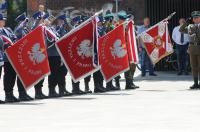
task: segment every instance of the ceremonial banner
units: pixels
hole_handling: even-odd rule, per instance
[[[56,43],[56,47],[65,65],[69,71],[70,75],[71,75],[74,82],[77,82],[83,78],[88,77],[86,76],[90,75],[97,70],[93,65],[93,44],[96,36],[94,36],[95,24],[97,24],[92,21],[85,24],[84,25],[73,30],[64,36],[58,41]]]
[[[12,46],[6,49],[6,54],[9,60],[23,84],[23,86],[27,89],[31,87],[42,79],[47,75],[50,74],[50,70],[49,66],[48,59],[45,42],[44,37],[43,27],[41,26],[40,26],[34,30],[18,41]]]
[[[125,33],[123,25],[120,25],[106,35],[100,38],[99,39],[99,48],[98,46],[99,52],[99,57],[101,69],[101,71],[105,79],[107,83],[115,77],[128,70],[129,70],[129,66],[128,55],[126,46]]]
[[[0,49],[0,66],[3,66],[4,64],[4,60],[3,55],[4,57],[4,50],[3,52],[4,47],[13,45],[13,43],[11,39],[4,35],[0,35],[1,39],[4,41],[4,45],[2,49]]]
[[[168,31],[168,27],[167,22],[163,21],[162,21],[151,28],[144,32],[139,35],[140,39],[143,41],[145,49],[146,49],[147,53],[149,56],[153,64],[155,64],[161,60],[163,58],[167,56],[172,53],[173,53],[173,48],[170,37]]]
[[[133,23],[134,25],[133,21],[129,21],[129,22],[127,26],[126,34],[127,42],[127,47],[129,58],[130,63],[138,64],[139,63],[138,50],[137,46],[135,33],[135,29]]]
[[[94,30],[95,28],[94,33],[94,37],[93,52],[93,64],[95,67],[99,66],[98,50],[98,34],[99,36],[98,31],[98,27],[97,26],[99,25],[96,24],[95,25]],[[94,20],[94,24],[95,23],[97,23],[99,21],[97,16]]]

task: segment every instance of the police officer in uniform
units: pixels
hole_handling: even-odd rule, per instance
[[[21,39],[23,37],[27,34],[29,33],[30,29],[28,27],[28,23],[29,19],[27,18],[25,13],[24,13],[20,15],[14,20],[19,24],[15,27],[15,28],[14,32],[17,38],[17,40]],[[17,84],[19,91],[19,97],[20,101],[30,101],[34,99],[29,96],[27,94],[21,81],[18,76],[17,78]]]
[[[48,78],[49,94],[49,96],[50,98],[64,96],[71,95],[67,90],[66,92],[65,82],[65,78],[63,78],[62,68],[63,64],[60,56],[59,55],[55,46],[55,42],[59,39],[59,35],[56,31],[56,29],[52,24],[51,26],[52,22],[56,19],[52,16],[49,16],[49,14],[45,14],[43,18],[44,19],[45,29],[46,41],[48,49],[47,50],[49,63],[50,65],[51,73]],[[59,90],[59,94],[57,94],[55,89],[58,84]],[[50,35],[51,34],[55,37],[53,37]]]
[[[191,18],[187,19],[186,23],[183,24],[180,28],[180,32],[185,33],[186,33],[190,36],[189,37],[190,42],[188,51],[189,51],[190,56],[190,60],[192,71],[194,83],[190,88],[191,89],[198,89],[200,88],[200,84],[198,82],[200,78],[200,11],[194,11],[191,13],[193,24],[190,24],[190,22]]]
[[[129,70],[126,72],[124,74],[126,82],[125,90],[126,88],[126,90],[140,88],[133,83],[133,78],[136,67],[136,65],[132,63],[133,64],[129,64],[130,70]],[[131,17],[130,13],[129,16],[125,11],[121,11],[118,13],[119,23],[120,24],[124,23],[127,19],[131,18]]]
[[[104,26],[106,34],[107,33],[113,30],[115,27],[113,24],[114,17],[112,13],[108,10],[106,13],[106,15],[104,17],[105,21]],[[119,90],[120,90],[120,87],[119,82],[120,76],[119,76],[115,78],[116,82],[117,86],[116,84],[117,87],[114,86],[112,82],[112,80],[106,83],[106,88],[108,91]]]
[[[92,93],[89,88],[89,84],[91,77],[92,76],[87,76],[89,77],[84,78],[85,87],[85,91],[82,91],[80,88],[80,82],[76,82],[76,84],[72,79],[72,94],[76,95],[79,94],[83,94]],[[80,16],[82,15],[79,15],[77,16],[72,19],[73,25],[74,29],[75,28],[83,22],[85,20]]]
[[[43,79],[34,86],[35,90],[35,99],[46,99],[47,97],[47,96],[43,94],[42,89],[44,81],[44,79]],[[33,14],[32,18],[33,16],[34,21],[33,25],[31,29],[33,30],[39,26],[39,25],[43,25],[44,23],[44,19],[42,18],[43,16],[41,12],[39,11],[37,12],[34,14]]]
[[[107,90],[103,85],[103,79],[104,81],[102,73],[99,71],[101,70],[97,71],[93,74],[94,86],[94,93],[102,93],[107,91]],[[99,16],[98,19],[99,19],[97,25],[98,23],[97,31],[98,29],[98,37],[100,37],[106,34],[105,27],[103,25],[104,21],[104,17],[103,16]]]
[[[54,25],[54,27],[56,31],[59,35],[60,38],[64,36],[66,34],[71,30],[71,28],[67,21],[67,16],[64,14],[62,14],[58,16],[55,21],[53,27]],[[66,90],[66,82],[65,78],[68,72],[66,67],[65,66],[63,62],[62,62],[60,67],[59,70],[59,81],[58,85],[59,89],[59,95],[62,96],[67,96],[72,95],[71,93]]]
[[[15,97],[13,93],[13,89],[15,84],[16,76],[16,74],[12,66],[8,60],[7,56],[4,53],[4,75],[3,82],[5,93],[5,102],[13,103],[14,102],[19,102],[19,100]],[[18,39],[17,38],[11,29],[7,27],[5,27],[5,23],[6,17],[5,19],[1,13],[0,16],[0,34],[5,36],[9,38],[12,42],[14,42]],[[4,51],[10,46],[12,45],[8,42],[5,42],[1,36],[1,42],[0,44]]]

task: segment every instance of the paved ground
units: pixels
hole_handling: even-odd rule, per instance
[[[178,77],[173,73],[162,73],[160,72],[158,77],[151,78],[146,76],[142,81],[140,76],[136,77],[136,83],[142,87],[140,89],[133,91],[126,91],[124,90],[116,92],[111,92],[103,94],[96,94],[70,97],[55,99],[43,100],[24,103],[0,105],[0,132],[196,132],[200,131],[199,124],[200,126],[200,91],[191,91],[187,90],[188,86],[192,83],[191,76],[184,76]],[[1,99],[5,98],[1,87]],[[28,92],[33,96],[33,89]],[[122,85],[125,85],[122,79]],[[45,89],[48,87],[45,83]],[[48,93],[46,89],[44,93]],[[68,81],[70,82],[69,76]]]

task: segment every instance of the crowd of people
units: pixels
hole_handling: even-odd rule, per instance
[[[55,17],[45,12],[44,6],[40,5],[39,10],[32,15],[31,19],[27,17],[24,13],[18,16],[15,20],[17,23],[17,25],[13,31],[11,28],[5,26],[6,18],[0,13],[0,34],[9,38],[13,43],[17,41],[23,37],[34,29],[41,25],[43,26],[52,32],[59,38],[63,37],[66,34],[86,20],[88,19],[88,16],[81,15],[77,15],[77,16],[68,21],[68,16],[64,13],[60,13]],[[55,44],[56,40],[49,35],[45,33],[46,45],[51,47],[47,49],[49,63],[51,71],[51,73],[48,77],[48,85],[49,93],[47,97],[42,91],[44,79],[39,82],[34,86],[35,90],[35,99],[39,99],[53,98],[65,96],[78,95],[83,94],[92,93],[89,87],[91,76],[84,78],[85,91],[80,90],[80,82],[75,83],[72,79],[72,92],[67,91],[66,86],[66,76],[68,72],[66,67],[64,66],[56,48],[54,44]],[[5,93],[5,102],[1,101],[1,103],[12,103],[22,101],[30,101],[34,99],[28,95],[20,79],[17,75],[14,69],[8,59],[5,53],[3,53],[4,64],[0,69],[4,68],[3,81],[3,85]],[[131,15],[126,14],[126,12],[119,12],[117,16],[118,16],[118,22],[114,21],[114,16],[111,12],[107,11],[105,16],[98,16],[98,29],[99,37],[104,35],[115,28],[119,24],[123,23],[126,19],[130,18],[131,20]],[[121,89],[120,82],[120,76],[115,78],[115,86],[112,81],[106,83],[106,85],[104,88],[104,82],[103,77],[100,71],[98,71],[93,74],[94,84],[94,92],[99,93]],[[125,89],[133,89],[140,88],[133,83],[133,77],[135,70],[136,66],[132,65],[129,71],[125,72],[126,84]],[[2,38],[0,38],[0,43],[2,51],[4,51],[11,45]],[[17,82],[19,97],[15,97],[13,93],[15,82]],[[59,93],[56,92],[56,86],[58,86]]]
[[[3,35],[9,38],[13,43],[17,41],[23,37],[37,27],[41,25],[45,26],[49,30],[53,32],[59,38],[63,37],[66,34],[71,30],[79,25],[83,22],[88,19],[88,16],[78,15],[70,20],[72,21],[67,21],[67,17],[65,13],[61,13],[54,18],[50,15],[44,11],[44,7],[40,5],[40,10],[34,13],[31,19],[33,24],[30,27],[30,18],[27,18],[26,14],[21,14],[14,20],[18,23],[14,30],[8,27],[5,27],[6,19],[1,13],[0,16],[0,35]],[[44,79],[39,82],[34,86],[35,90],[35,99],[39,99],[54,98],[66,96],[77,95],[91,93],[93,92],[90,89],[89,84],[91,76],[86,77],[84,80],[85,87],[85,91],[80,90],[80,82],[75,83],[72,79],[72,92],[69,92],[66,88],[66,76],[68,72],[66,67],[64,66],[60,57],[54,44],[57,41],[47,34],[45,34],[46,42],[47,46],[50,45],[54,45],[47,49],[48,57],[51,73],[48,77],[48,84],[49,94],[47,97],[42,91]],[[30,101],[34,99],[28,95],[21,81],[10,63],[7,58],[5,54],[3,54],[4,58],[4,64],[2,68],[4,69],[3,80],[3,86],[5,93],[5,102],[0,100],[0,103],[11,103],[23,101]],[[187,61],[187,52],[189,40],[189,35],[185,33],[191,33],[190,31],[183,33],[179,31],[181,26],[181,29],[186,29],[182,27],[187,23],[183,18],[179,20],[180,26],[178,26],[174,29],[172,37],[176,44],[179,70],[178,75],[182,75],[184,72],[187,76],[188,74],[186,67]],[[99,37],[104,35],[114,29],[118,25],[124,22],[128,19],[132,19],[132,15],[127,14],[124,11],[117,13],[118,21],[115,21],[114,16],[111,12],[107,11],[105,16],[99,16],[98,27],[98,31]],[[104,80],[102,75],[100,71],[98,71],[93,74],[94,86],[94,92],[99,93],[121,89],[120,82],[120,76],[115,78],[115,84],[114,86],[113,81],[107,82],[104,88]],[[138,45],[141,56],[142,77],[146,76],[146,67],[149,67],[149,76],[157,76],[154,72],[154,67],[146,52],[146,51],[142,44]],[[191,88],[199,87],[198,80],[198,76],[200,73],[200,63],[199,50],[191,57],[192,61],[192,66],[197,68],[193,68],[193,72],[194,78],[195,84]],[[135,64],[130,64],[130,70],[124,73],[126,84],[125,89],[130,90],[140,88],[133,83],[133,77],[135,72],[136,66]],[[150,26],[150,19],[145,17],[143,26],[137,26],[137,33],[139,34],[147,30]],[[11,45],[5,41],[0,36],[0,48],[4,51]],[[15,97],[13,93],[15,82],[17,82],[19,97]],[[200,37],[198,36],[197,45],[199,49],[199,42]],[[58,85],[59,93],[56,92],[56,86]],[[200,17],[199,11],[197,16]],[[192,47],[190,50],[194,50]],[[198,74],[194,74],[194,72]]]

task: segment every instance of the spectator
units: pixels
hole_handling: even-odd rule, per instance
[[[179,25],[175,27],[172,34],[172,38],[175,43],[176,47],[177,60],[178,64],[178,75],[182,75],[184,73],[186,75],[188,75],[187,66],[188,60],[187,49],[188,51],[189,39],[188,34],[181,33],[179,30],[181,25],[182,26],[185,22],[185,19],[183,18],[182,17],[179,21]]]
[[[146,66],[148,67],[149,71],[149,75],[152,76],[157,76],[154,72],[154,67],[145,49],[143,45],[143,43],[138,44],[140,45],[141,59],[141,65],[142,73],[142,77],[145,77],[146,75]],[[143,23],[143,25],[138,27],[138,34],[139,34],[145,31],[149,28],[150,28],[150,20],[147,16],[147,18],[144,18]]]

